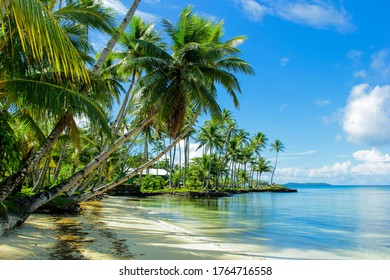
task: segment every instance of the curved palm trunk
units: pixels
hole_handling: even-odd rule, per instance
[[[136,10],[141,0],[134,0],[132,4],[127,13],[120,24],[117,30],[116,34],[114,34],[102,52],[99,58],[93,66],[91,70],[92,74],[96,74],[100,72],[103,66],[103,65],[109,54],[113,49],[119,39],[120,36],[124,31],[128,25]]]
[[[113,146],[108,148],[96,157],[82,169],[63,182],[55,186],[48,190],[25,199],[23,202],[26,206],[27,211],[31,213],[46,203],[62,193],[67,191],[76,185],[79,185],[82,181],[86,179],[88,174],[94,170],[115,151],[126,141],[131,137],[140,132],[156,115],[156,114],[150,116],[140,123],[139,126],[130,131],[125,134],[115,142]]]
[[[163,150],[162,150],[160,154],[155,157],[134,170],[127,175],[119,179],[114,182],[110,183],[95,189],[88,193],[73,197],[72,200],[76,202],[80,202],[88,200],[98,195],[102,194],[111,189],[125,182],[131,178],[135,176],[155,163],[162,157],[167,154],[170,150],[190,132],[194,123],[195,123],[196,119],[199,114],[199,111],[193,120],[185,130],[168,146]]]
[[[61,171],[62,166],[65,155],[67,143],[65,143],[62,148],[61,154],[56,168],[54,174],[53,181],[55,182],[57,179]]]
[[[48,167],[49,169],[50,160],[51,160],[50,157],[46,158],[44,165],[40,173],[37,181],[32,190],[32,191],[36,193],[40,191],[41,191],[42,187],[43,189],[45,179],[47,175]]]
[[[51,149],[62,133],[66,127],[68,123],[71,118],[71,115],[65,113],[58,122],[55,127],[50,134],[36,152],[24,163],[20,169],[1,183],[0,188],[0,203],[10,194],[11,194],[14,188],[22,184],[27,176],[31,175],[35,168],[41,160]]]
[[[128,107],[128,106],[132,101],[133,97],[132,92],[135,82],[135,75],[136,77],[135,69],[132,74],[132,79],[129,87],[127,91],[121,107],[113,124],[112,123],[112,128],[114,132],[114,134],[116,134],[123,122],[123,121],[125,118]],[[131,99],[130,97],[131,94]]]

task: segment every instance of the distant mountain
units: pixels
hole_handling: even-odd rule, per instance
[[[322,182],[317,183],[313,182],[314,183],[297,183],[291,182],[283,185],[286,185],[284,186],[295,185],[301,185],[305,186],[306,185],[311,186],[309,185],[324,186],[332,186],[331,184],[325,183],[320,183]]]

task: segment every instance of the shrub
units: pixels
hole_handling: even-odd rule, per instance
[[[141,191],[148,190],[156,190],[163,189],[163,186],[164,188],[166,182],[165,181],[161,176],[147,175],[141,179]]]

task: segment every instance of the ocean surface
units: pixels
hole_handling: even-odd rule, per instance
[[[171,222],[201,235],[211,237],[214,241],[228,243],[249,253],[258,254],[266,258],[307,259],[390,259],[390,186],[340,186],[308,185],[292,185],[288,187],[299,189],[297,193],[257,193],[241,194],[223,198],[213,199],[184,200],[179,198],[165,197],[143,199],[132,203],[144,209],[148,210],[147,215],[154,215],[158,218]],[[269,254],[260,254],[265,251]]]
[[[71,250],[80,250],[84,246],[94,244],[94,250],[104,250],[103,258],[132,258],[131,247],[126,245],[126,232],[121,232],[120,239],[108,222],[119,222],[130,230],[132,226],[131,222],[126,222],[126,215],[136,216],[146,220],[158,221],[163,226],[168,226],[189,237],[200,238],[211,244],[217,244],[246,256],[255,258],[302,259],[383,259],[390,260],[390,186],[334,186],[312,185],[290,185],[298,189],[298,193],[252,193],[235,195],[228,197],[208,199],[192,199],[163,196],[138,199],[134,198],[112,197],[106,199],[93,211],[84,211],[77,216],[65,217],[42,215],[32,215],[25,225],[12,231],[0,238],[0,248],[2,241],[11,240],[22,248],[24,240],[31,243],[31,238],[46,238],[47,246],[40,246],[49,253],[41,254],[43,258],[79,258]],[[94,241],[88,236],[93,234],[101,236]],[[20,258],[29,258],[25,251]],[[106,240],[100,245],[96,240]]]

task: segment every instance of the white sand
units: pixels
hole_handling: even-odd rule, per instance
[[[28,219],[22,227],[11,231],[0,238],[0,259],[6,260],[26,259],[44,259],[59,258],[56,252],[70,248],[76,249],[76,253],[72,254],[73,258],[90,259],[121,259],[156,260],[196,260],[200,259],[227,260],[231,259],[238,260],[262,258],[256,255],[251,255],[235,250],[227,244],[216,243],[204,236],[200,236],[174,225],[161,220],[147,219],[139,215],[133,215],[131,209],[118,208],[115,203],[111,205],[104,202],[87,203],[83,205],[85,211],[83,215],[78,217],[52,217],[44,215],[34,215]],[[69,230],[59,236],[58,228],[62,226]],[[112,198],[116,200],[120,201],[121,198]]]

